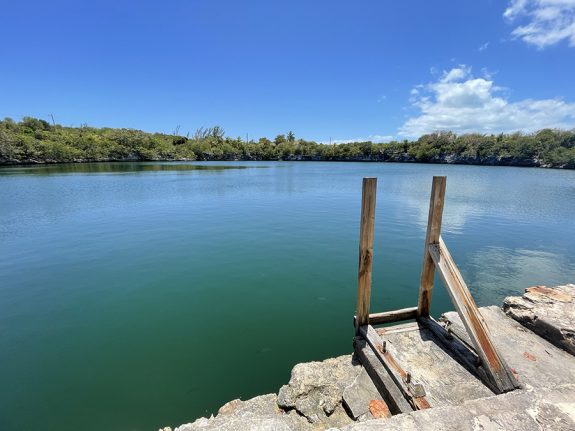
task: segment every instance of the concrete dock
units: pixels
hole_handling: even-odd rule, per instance
[[[293,368],[290,381],[275,394],[268,394],[245,401],[235,400],[224,405],[215,417],[198,419],[191,423],[177,427],[174,431],[217,430],[405,430],[419,429],[442,430],[575,430],[575,309],[575,284],[550,288],[539,286],[528,288],[523,296],[506,298],[502,308],[494,306],[480,308],[480,313],[488,326],[494,344],[520,385],[519,389],[497,395],[484,383],[466,361],[462,361],[446,343],[455,343],[462,346],[470,345],[458,314],[454,312],[445,313],[438,322],[454,339],[442,340],[439,334],[414,321],[375,329],[386,339],[395,357],[409,373],[412,379],[425,387],[426,408],[393,415],[383,409],[382,396],[354,353],[325,361],[299,364]]]

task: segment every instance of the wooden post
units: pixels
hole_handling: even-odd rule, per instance
[[[423,258],[423,267],[421,272],[417,317],[429,317],[435,270],[435,266],[428,250],[430,244],[437,244],[440,236],[446,184],[446,176],[434,176],[433,181],[431,194],[426,237]]]
[[[363,178],[362,195],[362,203],[360,227],[359,256],[358,281],[356,316],[356,332],[358,332],[360,326],[369,324],[370,294],[371,289],[372,267],[374,230],[377,178]]]

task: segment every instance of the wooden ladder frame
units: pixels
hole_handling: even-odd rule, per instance
[[[441,237],[441,229],[446,183],[446,176],[434,176],[433,180],[419,291],[418,306],[380,313],[370,313],[371,283],[377,178],[363,178],[359,252],[358,285],[356,314],[354,322],[356,330],[355,348],[363,363],[369,362],[370,366],[365,368],[381,391],[386,392],[391,403],[390,408],[398,413],[407,411],[408,407],[390,393],[389,382],[390,377],[412,408],[417,409],[430,407],[423,396],[414,396],[416,391],[404,372],[394,360],[390,348],[370,325],[382,324],[414,319],[436,333],[443,330],[430,315],[430,308],[433,290],[435,270],[438,270],[452,302],[464,325],[479,363],[471,365],[477,366],[476,373],[494,393],[504,393],[520,387],[515,377],[493,344],[489,330],[461,274]],[[372,354],[379,358],[379,363],[373,362]],[[387,374],[388,384],[380,374]],[[371,347],[372,353],[366,350],[367,346]],[[439,334],[443,339],[445,334]]]

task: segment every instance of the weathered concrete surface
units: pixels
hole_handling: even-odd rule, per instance
[[[575,385],[566,385],[558,388],[527,391],[516,391],[501,395],[468,401],[459,406],[450,406],[434,408],[401,415],[397,415],[387,419],[379,419],[355,424],[342,428],[342,431],[400,431],[415,430],[438,431],[476,431],[483,430],[530,431],[550,430],[559,431],[571,431],[575,429]]]
[[[548,341],[575,356],[575,284],[569,284],[552,288],[542,286],[528,287],[522,297],[508,297],[504,299],[503,309],[506,314]]]
[[[517,375],[519,382],[527,387],[542,388],[549,388],[568,383],[575,384],[575,357],[538,336],[512,319],[506,316],[500,308],[495,306],[480,307],[480,312],[488,326],[494,345],[507,363]],[[449,312],[444,314],[441,320],[448,321],[454,326],[459,328],[459,332],[466,334],[459,316],[456,312]],[[467,343],[471,343],[471,339],[467,339]]]

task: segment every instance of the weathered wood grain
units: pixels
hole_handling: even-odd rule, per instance
[[[376,324],[380,324],[391,323],[399,321],[414,319],[417,317],[417,307],[412,307],[408,308],[400,309],[397,310],[385,312],[369,314],[369,324],[373,325]]]
[[[418,302],[418,309],[417,316],[429,317],[432,294],[435,269],[433,262],[428,251],[428,245],[435,243],[439,240],[441,229],[444,200],[446,185],[446,176],[435,176],[433,179],[428,219],[427,230],[423,255],[423,266],[421,274]]]
[[[422,410],[431,407],[424,393],[418,395],[415,390],[419,382],[412,378],[411,374],[407,372],[397,360],[397,353],[391,344],[388,345],[386,340],[383,340],[373,327],[368,325],[360,328],[360,334],[365,338],[392,378],[396,385],[401,391],[403,395],[415,409]]]
[[[363,325],[368,324],[369,320],[370,300],[372,273],[373,248],[376,196],[377,178],[364,178],[362,188],[362,204],[360,226],[359,255],[357,303],[356,312],[356,329]]]
[[[385,336],[385,334],[392,333],[408,331],[419,330],[420,324],[417,321],[402,323],[384,327],[380,327],[375,330],[381,336]]]
[[[408,403],[388,372],[374,352],[371,347],[363,337],[359,336],[354,339],[354,348],[361,361],[363,366],[369,375],[393,414],[406,413],[413,411],[412,407]]]

